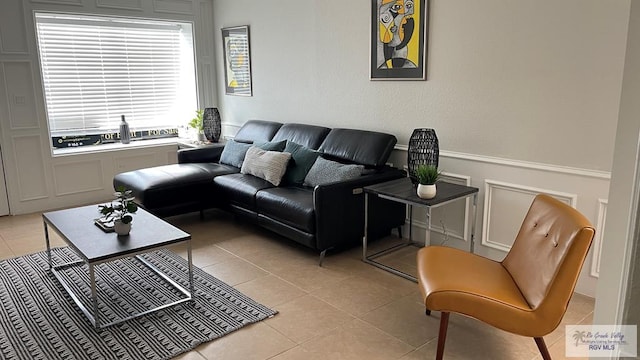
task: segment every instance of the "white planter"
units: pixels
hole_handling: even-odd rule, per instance
[[[118,236],[122,236],[127,235],[130,233],[132,223],[126,223],[128,224],[123,223],[119,220],[115,220],[114,223],[114,229]]]
[[[417,196],[423,199],[431,199],[435,197],[436,195],[436,184],[427,185],[419,184],[418,183],[417,192]]]

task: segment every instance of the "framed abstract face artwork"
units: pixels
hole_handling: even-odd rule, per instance
[[[249,34],[249,26],[240,26],[221,29],[222,33],[225,71],[225,93],[229,95],[252,96],[252,88]]]
[[[428,0],[371,0],[371,19],[370,76],[372,80],[426,80],[426,62],[428,15]]]

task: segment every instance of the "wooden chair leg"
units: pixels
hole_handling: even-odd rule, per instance
[[[543,337],[535,337],[534,339],[542,356],[543,360],[552,360],[545,343]]]
[[[425,313],[428,317],[429,316],[431,315],[431,310],[427,309],[426,308]]]
[[[441,316],[437,348],[436,360],[443,360],[443,355],[446,338],[448,324],[450,312],[441,312]]]

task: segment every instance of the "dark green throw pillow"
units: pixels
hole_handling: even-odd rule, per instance
[[[282,141],[262,142],[254,142],[253,145],[267,151],[275,151],[282,152],[284,149],[287,142],[287,140],[280,140]]]
[[[320,153],[302,145],[289,141],[287,141],[284,151],[285,152],[291,153],[291,160],[289,161],[289,165],[283,179],[283,183],[288,184],[303,184],[305,177],[313,165]]]

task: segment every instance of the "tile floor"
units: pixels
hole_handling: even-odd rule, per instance
[[[205,359],[271,359],[276,360],[313,359],[398,359],[407,360],[435,358],[439,313],[426,318],[416,284],[373,267],[360,261],[361,249],[357,248],[328,256],[322,268],[317,265],[318,254],[295,245],[289,241],[216,211],[206,212],[204,222],[195,213],[167,219],[173,224],[192,234],[195,264],[260,302],[280,312],[275,317],[247,327],[217,340],[204,344],[177,358],[182,360]],[[541,359],[533,340],[500,331],[472,319],[452,314],[445,351],[445,359]],[[40,214],[0,217],[0,260],[44,250],[44,233]],[[562,325],[545,338],[553,359],[564,359],[564,324],[590,324],[595,300],[577,293],[572,299]],[[388,260],[410,270],[413,265],[411,254],[401,253]],[[372,244],[385,247],[392,238]],[[54,245],[64,245],[55,235],[52,240]],[[185,255],[184,248],[176,247],[175,252]]]

